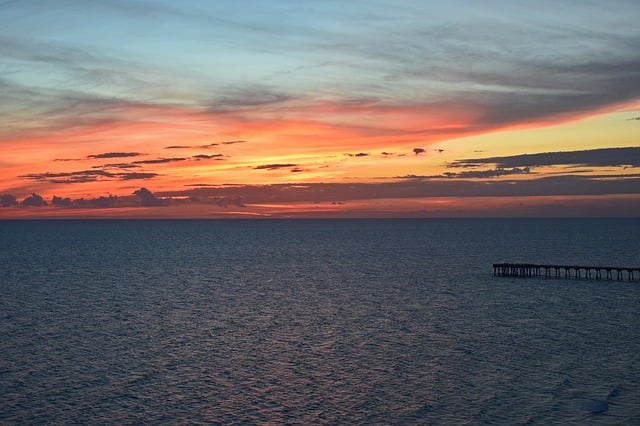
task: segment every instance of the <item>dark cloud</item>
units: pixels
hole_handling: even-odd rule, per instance
[[[68,197],[63,198],[54,195],[52,199],[52,205],[56,206],[57,207],[72,207],[73,203],[71,199]]]
[[[492,17],[486,16],[463,25],[434,25],[427,23],[416,32],[424,39],[437,41],[421,44],[409,39],[409,33],[401,34],[394,41],[371,35],[344,48],[352,55],[403,65],[389,71],[385,76],[387,81],[393,81],[402,86],[408,78],[419,83],[410,88],[428,88],[427,93],[440,95],[442,105],[464,105],[480,113],[477,122],[486,129],[497,128],[513,123],[566,118],[637,100],[640,94],[640,46],[637,42],[637,31],[625,26],[613,28],[576,25],[578,20],[565,20],[567,25],[557,25],[534,18],[527,21],[526,31],[518,20],[499,18],[500,11]],[[589,9],[581,5],[568,7],[582,16]],[[426,101],[416,99],[414,106],[427,105]],[[630,12],[625,19],[633,20],[634,14]],[[402,49],[402,37],[407,37]]]
[[[370,155],[368,153],[360,152],[361,153],[351,154],[346,154],[347,156],[352,157],[365,157]]]
[[[15,196],[8,194],[3,194],[1,195],[0,196],[0,207],[8,207],[12,206],[17,205],[17,200]]]
[[[101,196],[94,198],[85,199],[85,198],[72,199],[68,197],[53,196],[52,201],[53,206],[64,208],[83,208],[96,209],[140,206],[141,202],[139,198],[135,196],[135,201],[130,197],[118,197],[111,195],[107,196]]]
[[[53,173],[49,172],[28,174],[19,176],[19,177],[32,180],[41,181],[45,181],[53,183],[76,183],[93,182],[101,178],[113,178],[117,176],[117,174],[102,170],[81,170],[83,171],[65,172]]]
[[[156,173],[145,173],[131,172],[115,173],[104,170],[95,169],[93,170],[86,170],[70,172],[50,173],[51,172],[29,174],[19,176],[22,178],[31,180],[42,181],[59,184],[80,183],[94,182],[100,180],[124,180],[149,179],[159,175]]]
[[[86,199],[82,198],[73,200],[71,206],[75,208],[113,208],[118,207],[118,197],[110,195],[108,197],[102,196],[96,198],[90,199]]]
[[[255,170],[275,170],[285,168],[290,168],[299,166],[296,164],[292,164],[288,163],[280,164],[276,163],[277,164],[271,164],[259,165],[254,167]]]
[[[509,124],[557,118],[561,119],[637,100],[640,94],[640,46],[636,41],[638,32],[628,31],[626,37],[604,28],[586,30],[572,26],[558,27],[542,22],[523,31],[521,26],[504,22],[495,22],[497,31],[477,21],[475,25],[441,28],[427,27],[421,32],[428,39],[440,38],[440,42],[418,47],[412,58],[400,51],[393,53],[405,69],[395,74],[399,81],[407,77],[416,78],[437,90],[437,85],[450,88],[446,96],[449,101],[472,107],[475,111],[485,111],[478,120],[491,129]],[[553,45],[553,53],[548,49]]]
[[[461,159],[449,164],[449,167],[473,168],[485,164],[494,164],[498,167],[503,168],[526,167],[562,165],[573,165],[587,167],[624,166],[636,167],[640,166],[640,147],[632,147],[628,148],[610,148],[576,151],[568,151],[550,152],[535,154],[529,154],[501,157],[493,157],[469,159]]]
[[[235,144],[246,143],[246,141],[242,140],[233,140],[229,141],[215,142],[211,143],[202,145],[193,146],[195,145],[172,145],[164,147],[164,149],[187,149],[202,148],[206,149],[223,145],[231,145]]]
[[[71,178],[53,178],[48,180],[48,182],[56,184],[62,184],[81,183],[85,183],[94,182],[98,180],[98,178],[94,176],[75,176]]]
[[[20,204],[24,206],[32,206],[36,207],[45,206],[47,205],[46,201],[40,195],[33,193],[32,194],[24,199]]]
[[[204,148],[206,149],[219,146],[222,145],[229,145],[245,143],[248,141],[242,140],[230,140],[232,141],[227,141],[215,142],[195,147],[192,146],[188,148]]]
[[[484,123],[500,125],[507,123],[531,121],[553,117],[558,117],[600,109],[612,105],[630,102],[640,97],[640,75],[637,71],[640,67],[640,59],[631,62],[607,64],[585,63],[578,66],[555,65],[551,66],[539,66],[539,73],[555,76],[559,82],[564,80],[568,86],[564,90],[560,89],[545,91],[543,86],[538,89],[532,89],[528,94],[521,96],[494,95],[493,104],[486,105],[488,111],[483,118]],[[573,81],[566,79],[570,74]]]
[[[53,196],[51,204],[57,207],[75,209],[98,209],[113,208],[130,207],[153,206],[164,206],[170,203],[170,199],[163,199],[155,197],[152,193],[145,188],[136,191],[132,196],[118,197],[113,195],[101,196],[94,198],[83,198],[73,199],[66,197]]]
[[[162,158],[146,160],[138,160],[133,162],[132,164],[158,164],[174,162],[185,161],[186,159],[187,158],[179,157],[174,157],[170,158]]]
[[[146,206],[165,206],[173,204],[203,203],[221,207],[234,206],[244,207],[246,203],[298,202],[336,203],[372,199],[396,199],[400,201],[409,198],[452,197],[496,197],[561,196],[640,195],[640,174],[621,176],[612,175],[590,176],[565,175],[528,179],[491,179],[490,173],[486,173],[482,179],[462,179],[471,175],[439,176],[425,176],[407,175],[390,182],[374,183],[329,183],[254,185],[221,185],[217,186],[192,184],[190,189],[164,192],[156,195],[144,187],[128,197],[103,197],[71,200],[67,197],[54,196],[52,203],[55,207],[76,208],[108,208]],[[33,194],[19,204],[35,206],[45,205],[45,201],[39,195]],[[14,198],[4,196],[6,206],[11,208]],[[518,171],[511,170],[506,173],[518,174]]]
[[[640,117],[631,117],[633,118],[629,118],[628,121],[640,121]]]
[[[587,177],[589,177],[593,179],[625,179],[638,178],[640,177],[640,173],[626,173],[624,174],[592,174]],[[586,173],[590,171],[578,171],[576,172],[572,170],[571,174],[583,172]]]
[[[163,199],[159,198],[154,195],[147,189],[143,187],[133,193],[135,195],[139,198],[142,206],[163,206],[168,205],[168,200]]]
[[[425,152],[425,149],[421,148],[414,148],[413,151],[415,155],[418,155]]]
[[[209,159],[223,159],[224,155],[222,154],[214,154],[210,155],[204,154],[197,154],[199,155],[194,155],[193,158],[198,160]]]
[[[118,174],[119,178],[122,180],[142,180],[151,179],[159,175],[158,173],[146,172],[133,172],[129,173],[124,173]]]
[[[93,168],[105,169],[108,168],[125,169],[140,168],[141,166],[136,164],[130,163],[109,163],[111,164],[106,164],[99,166],[93,166]]]
[[[193,195],[189,197],[190,202],[194,203],[205,204],[211,204],[216,205],[220,207],[227,208],[228,206],[245,207],[242,196],[235,195],[215,196],[201,196]]]
[[[291,169],[290,172],[295,173],[299,173],[304,171],[303,169],[299,168],[296,167],[296,168]]]
[[[232,193],[243,198],[246,203],[267,203],[276,200],[280,202],[327,202],[387,198],[391,199],[440,197],[523,196],[578,195],[640,194],[640,177],[621,178],[594,178],[586,176],[557,176],[527,179],[454,179],[430,176],[405,176],[392,182],[372,183],[318,183],[302,185],[285,184],[275,185],[249,185],[228,187],[224,186],[212,187],[208,186],[196,187],[180,191],[164,191],[161,196],[174,197],[196,196],[201,198],[228,196]]]
[[[463,178],[461,179],[470,178],[490,178],[511,175],[531,174],[530,167],[519,168],[515,167],[514,168],[508,169],[499,168],[495,169],[478,171],[465,171],[456,173],[452,172],[446,172],[441,176],[448,178]]]
[[[104,159],[105,158],[115,158],[134,157],[142,155],[141,153],[135,152],[108,152],[106,153],[90,155],[86,158]]]

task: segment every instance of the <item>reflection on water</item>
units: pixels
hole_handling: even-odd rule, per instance
[[[638,308],[640,285],[623,282],[493,278],[491,264],[498,261],[553,262],[640,265],[638,220],[514,220],[346,221],[156,221],[0,222],[0,271],[2,296],[0,300],[0,421],[7,423],[300,423],[304,424],[581,423],[611,424],[632,423],[640,418],[640,346]]]

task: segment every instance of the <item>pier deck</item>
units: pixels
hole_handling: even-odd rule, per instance
[[[539,264],[517,263],[497,263],[493,265],[494,275],[498,276],[515,277],[546,277],[561,278],[592,279],[640,281],[640,267],[589,266],[573,265]]]

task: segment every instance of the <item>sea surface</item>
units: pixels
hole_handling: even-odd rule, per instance
[[[0,424],[388,424],[392,425],[455,424],[640,424],[640,282],[573,279],[493,277],[492,262],[522,262],[640,266],[640,219],[543,219],[461,220],[230,220],[0,221]]]

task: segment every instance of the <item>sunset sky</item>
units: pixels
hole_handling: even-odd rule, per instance
[[[478,216],[640,216],[640,4],[636,1],[380,1],[266,1],[12,0],[0,4],[0,218],[27,217],[443,217]]]

